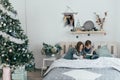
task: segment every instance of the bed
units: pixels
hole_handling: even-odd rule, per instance
[[[94,45],[96,49],[104,45],[106,45],[109,51],[112,55],[114,57],[103,57],[105,56],[100,57],[97,59],[92,60],[86,59],[73,60],[69,60],[61,58],[53,62],[53,63],[48,69],[45,73],[44,76],[43,80],[119,80],[120,78],[120,59],[116,57],[120,56],[119,55],[118,53],[118,49],[117,44],[119,43],[113,42],[94,42]],[[62,56],[68,49],[69,48],[75,46],[76,42],[64,42],[60,43],[63,48],[63,50],[61,52]]]

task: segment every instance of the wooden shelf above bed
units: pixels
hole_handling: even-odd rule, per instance
[[[70,32],[73,34],[104,34],[105,36],[106,32],[103,30],[101,31],[78,31]]]

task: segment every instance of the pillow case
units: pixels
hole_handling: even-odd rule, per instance
[[[108,47],[107,49],[107,45],[105,45],[101,47],[96,50],[96,52],[99,56],[100,57],[112,57],[112,54],[110,53]]]

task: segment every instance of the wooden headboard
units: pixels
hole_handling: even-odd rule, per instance
[[[111,53],[112,55],[113,53],[113,56],[117,57],[118,55],[118,54],[117,50],[118,52],[117,47],[117,42],[92,42],[92,44],[93,44],[95,49],[96,49],[104,45],[107,45],[108,48]],[[59,43],[62,48],[61,52],[60,53],[61,55],[67,52],[70,47],[76,47],[74,46],[78,43],[76,42],[59,42]],[[84,42],[83,41],[83,43],[84,43]]]

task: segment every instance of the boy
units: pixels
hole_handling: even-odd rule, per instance
[[[95,59],[99,57],[96,53],[93,46],[92,47],[92,42],[89,40],[88,39],[85,43],[85,46],[83,51],[85,55],[85,58],[88,59]]]

